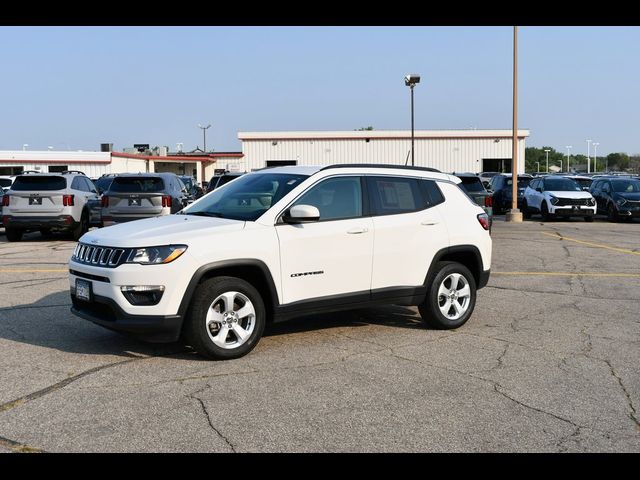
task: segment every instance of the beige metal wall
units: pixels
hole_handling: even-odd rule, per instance
[[[381,139],[371,138],[368,142],[364,139],[280,139],[275,140],[261,139],[243,139],[242,148],[248,169],[263,168],[268,160],[296,160],[298,165],[324,165],[340,163],[411,164],[410,150],[411,146],[410,139]],[[510,159],[512,140],[507,138],[415,138],[415,165],[436,168],[444,172],[470,172],[477,173],[482,171],[482,158],[499,158]],[[519,142],[519,173],[524,173],[525,139],[521,138]]]

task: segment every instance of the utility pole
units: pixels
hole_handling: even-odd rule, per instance
[[[198,124],[198,127],[203,130],[203,152],[206,153],[206,130],[211,127],[211,124],[207,125],[206,127],[201,125],[202,124]]]
[[[520,223],[523,221],[523,216],[517,207],[518,193],[518,183],[517,179],[518,163],[518,151],[517,98],[517,37],[518,27],[514,25],[513,34],[513,116],[512,149],[512,209],[506,214],[505,221]]]

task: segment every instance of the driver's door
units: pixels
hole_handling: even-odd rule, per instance
[[[293,224],[279,223],[276,227],[280,249],[283,304],[324,297],[337,296],[335,302],[368,300],[370,295],[374,232],[372,218],[363,216],[363,199],[362,176],[337,176],[322,180],[300,196],[292,205],[312,205],[319,209],[320,217],[317,221]]]

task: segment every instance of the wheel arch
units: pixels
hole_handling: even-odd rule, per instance
[[[279,299],[273,278],[269,269],[265,263],[260,260],[254,259],[235,259],[209,263],[202,266],[194,273],[183,296],[178,312],[179,315],[185,318],[196,289],[202,282],[210,278],[218,276],[228,276],[240,278],[252,284],[260,293],[263,299],[267,313],[267,321],[272,321],[274,310],[279,303]]]
[[[469,269],[473,276],[478,289],[483,288],[485,283],[483,272],[484,272],[482,258],[479,249],[473,245],[458,245],[441,249],[435,254],[428,271],[424,283],[428,290],[430,286],[430,281],[436,273],[436,267],[439,262],[448,261],[453,261],[461,264]]]

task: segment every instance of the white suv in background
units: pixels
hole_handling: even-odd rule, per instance
[[[490,272],[492,242],[487,214],[459,188],[460,179],[431,169],[380,165],[340,165],[327,167],[277,167],[249,173],[199,199],[178,214],[142,220],[89,232],[81,238],[69,262],[72,313],[107,328],[137,335],[149,341],[169,342],[181,339],[206,357],[223,359],[243,356],[257,345],[266,323],[305,314],[352,309],[375,304],[417,305],[424,321],[434,328],[449,329],[464,325],[474,310],[477,289],[486,286]]]
[[[2,219],[8,241],[20,241],[24,232],[38,230],[44,235],[54,231],[65,231],[71,233],[76,241],[88,230],[90,225],[100,225],[100,204],[97,191],[91,180],[81,172],[73,171],[67,171],[59,173],[29,173],[16,176],[10,189],[2,198]]]
[[[539,213],[545,222],[559,216],[566,217],[578,216],[583,217],[585,221],[591,222],[596,212],[596,200],[588,191],[584,191],[575,180],[562,176],[549,175],[544,177],[532,179],[527,188],[525,189],[522,210],[525,218],[530,218],[532,214]]]

